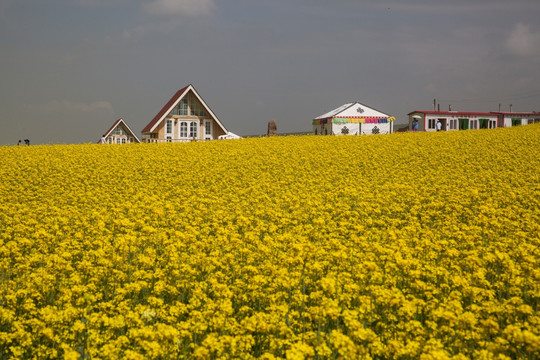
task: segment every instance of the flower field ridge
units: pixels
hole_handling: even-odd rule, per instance
[[[76,359],[335,359],[538,359],[540,347],[540,125],[529,125],[503,129],[433,133],[399,133],[382,136],[296,136],[172,144],[6,146],[0,148],[0,359]]]

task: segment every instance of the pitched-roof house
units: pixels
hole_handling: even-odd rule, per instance
[[[144,142],[170,142],[200,140],[209,140],[216,139],[221,135],[228,134],[227,130],[198,93],[191,84],[176,92],[172,97],[146,126],[142,131]]]
[[[136,143],[140,143],[140,141],[133,131],[129,127],[122,118],[120,118],[114,122],[114,123],[110,128],[103,136],[99,143],[117,144]]]
[[[394,117],[375,109],[369,107],[358,102],[351,102],[343,105],[331,111],[317,117],[312,121],[314,134],[327,135],[333,134],[338,135],[382,134],[388,134],[393,132],[393,125]]]

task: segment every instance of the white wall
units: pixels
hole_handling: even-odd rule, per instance
[[[379,123],[375,124],[367,123],[369,124],[363,123],[364,124],[355,123],[335,124],[313,125],[313,133],[319,135],[325,135],[324,130],[327,130],[327,134],[342,135],[342,129],[346,126],[349,130],[349,135],[371,135],[376,126],[379,130],[379,134],[387,134],[391,133],[391,129],[392,125],[390,121],[387,123]]]

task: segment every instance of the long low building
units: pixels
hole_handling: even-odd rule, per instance
[[[536,123],[540,123],[540,113],[530,112],[494,112],[450,111],[416,110],[408,114],[409,120],[409,131],[436,131],[440,122],[440,131],[468,130],[469,129],[488,129],[502,127],[508,127]]]

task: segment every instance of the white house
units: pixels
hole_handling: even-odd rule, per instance
[[[389,134],[393,132],[393,125],[394,117],[382,112],[357,102],[351,102],[343,105],[329,112],[319,116],[312,120],[314,135],[349,135],[372,134]]]
[[[437,123],[440,122],[442,131],[466,130],[471,129],[488,129],[500,127],[506,127],[531,124],[536,122],[540,122],[540,113],[493,112],[455,111],[416,110],[408,114],[409,118],[409,131],[424,131],[429,132],[437,130]]]

